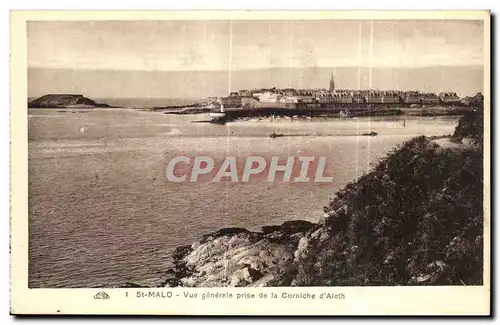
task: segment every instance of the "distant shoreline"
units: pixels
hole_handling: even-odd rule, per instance
[[[223,116],[215,117],[210,120],[202,122],[223,125],[230,122],[241,121],[270,120],[294,120],[298,121],[303,120],[334,119],[350,119],[363,117],[390,116],[427,117],[450,116],[461,116],[473,110],[469,107],[457,106],[458,107],[438,106],[418,108],[390,108],[347,110],[338,108],[327,111],[286,110],[272,109],[261,109],[257,110],[249,109],[232,109],[225,111]],[[198,108],[194,109],[187,109],[171,111],[161,111],[161,113],[171,115],[190,115],[207,114],[215,111],[205,108]]]
[[[436,105],[424,107],[379,107],[375,108],[355,107],[348,108],[342,107],[335,107],[319,109],[306,109],[302,108],[286,109],[275,107],[257,108],[236,107],[226,109],[223,116],[214,117],[206,122],[216,124],[224,124],[230,122],[269,119],[308,120],[315,119],[348,119],[362,117],[387,116],[405,116],[426,117],[449,116],[461,116],[474,110],[469,106],[447,106]],[[28,102],[28,109],[41,109],[72,110],[102,108],[118,108],[154,112],[172,115],[194,115],[214,113],[220,113],[218,109],[206,107],[201,103],[193,103],[182,105],[174,105],[147,107],[132,107],[118,106],[102,103],[98,103],[82,95],[66,94],[49,94]]]

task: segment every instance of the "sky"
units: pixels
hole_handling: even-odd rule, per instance
[[[312,87],[320,83],[327,88],[326,80],[315,80],[310,71],[322,71],[318,77],[327,78],[325,72],[345,69],[356,75],[357,80],[346,82],[346,87],[369,87],[378,88],[410,83],[392,76],[392,82],[376,76],[384,71],[394,76],[395,71],[420,71],[431,68],[451,67],[455,70],[468,69],[472,66],[483,66],[484,54],[482,21],[422,20],[387,20],[383,21],[335,20],[227,20],[216,21],[63,21],[29,22],[27,27],[29,95],[37,96],[47,92],[66,92],[71,89],[102,97],[105,91],[117,97],[193,97],[223,95],[237,86],[242,88],[279,86]],[[464,93],[482,89],[482,78],[476,72],[474,84],[463,87]],[[176,87],[158,87],[155,82],[177,83]],[[107,81],[106,88],[94,81],[97,75]],[[426,84],[425,75],[415,82],[415,88]],[[153,78],[143,82],[123,80],[129,78]],[[436,73],[429,73],[428,82],[435,83]],[[210,85],[210,78],[215,75],[216,85]],[[336,84],[342,84],[342,74],[337,77]],[[447,87],[436,85],[432,89]],[[258,78],[255,71],[260,71]]]

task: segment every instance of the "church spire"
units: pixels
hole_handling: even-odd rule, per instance
[[[329,84],[329,91],[331,91],[331,92],[335,90],[335,83],[333,75],[333,73],[331,73],[331,76]]]

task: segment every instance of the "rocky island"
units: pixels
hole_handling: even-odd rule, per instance
[[[228,228],[203,236],[200,241],[176,249],[173,258],[174,265],[166,271],[163,286],[208,287],[237,286],[368,286],[391,285],[481,285],[483,281],[483,120],[482,111],[473,111],[461,119],[451,139],[461,146],[445,147],[424,136],[417,137],[405,143],[382,159],[373,170],[344,187],[324,209],[325,217],[316,224],[304,221],[289,221],[277,226],[264,226],[259,233],[240,228]],[[464,138],[469,140],[466,145],[461,142]]]
[[[28,104],[28,108],[97,108],[95,107],[108,108],[113,106],[101,103],[97,103],[94,101],[81,95],[73,94],[48,94],[31,101]]]

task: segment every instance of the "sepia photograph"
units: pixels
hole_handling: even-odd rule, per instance
[[[314,19],[301,19],[296,16],[217,16],[213,18],[133,19],[91,19],[27,19],[25,23],[25,92],[19,92],[24,107],[11,107],[23,112],[26,125],[26,247],[27,289],[93,289],[91,298],[104,300],[114,297],[112,289],[126,289],[124,297],[168,298],[169,291],[147,291],[152,288],[183,290],[190,288],[328,288],[328,297],[303,291],[280,291],[276,299],[305,301],[322,299],[345,300],[348,287],[394,287],[485,288],[485,300],[489,289],[489,11],[443,19],[433,15],[402,18],[365,18],[319,15]],[[217,291],[203,291],[207,300],[220,298]],[[253,291],[238,291],[248,300]]]

